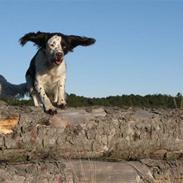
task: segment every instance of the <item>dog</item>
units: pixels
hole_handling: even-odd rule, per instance
[[[38,47],[38,51],[32,59],[29,67],[26,73],[27,90],[28,90],[34,102],[34,106],[43,106],[45,112],[53,115],[57,113],[56,107],[63,108],[66,106],[65,93],[66,68],[64,57],[68,52],[72,52],[75,47],[80,46],[88,46],[94,44],[96,40],[93,38],[84,37],[73,35],[67,35],[60,33],[38,32],[32,32],[26,34],[20,38],[20,44],[23,46],[29,41],[33,42]]]

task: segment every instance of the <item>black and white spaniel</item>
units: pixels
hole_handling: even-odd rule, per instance
[[[55,107],[63,108],[66,104],[65,97],[65,89],[66,71],[66,67],[64,57],[68,52],[73,51],[74,48],[78,46],[87,46],[91,45],[95,43],[95,39],[86,37],[82,37],[73,35],[67,35],[60,33],[54,33],[38,32],[36,33],[29,33],[24,35],[20,40],[20,44],[23,46],[29,41],[33,42],[34,44],[38,46],[38,51],[32,59],[29,67],[26,73],[27,88],[31,95],[33,99],[35,106],[43,105],[44,110],[48,113],[53,115],[57,112]]]

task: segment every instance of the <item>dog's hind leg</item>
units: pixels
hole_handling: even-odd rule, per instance
[[[39,96],[38,96],[34,91],[31,95],[32,98],[35,106],[37,107],[42,106]]]
[[[34,103],[35,104],[33,105],[37,107],[42,106],[41,101],[37,93],[33,88],[34,87],[30,87],[29,90],[31,98],[32,97]]]
[[[27,85],[27,89],[29,92],[31,97],[32,97],[34,104],[36,107],[41,106],[41,101],[38,95],[33,86],[31,78],[28,74],[26,77]]]

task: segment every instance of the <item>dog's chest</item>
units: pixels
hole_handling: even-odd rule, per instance
[[[52,68],[53,69],[47,69],[46,73],[39,76],[39,77],[41,81],[41,83],[45,90],[46,91],[50,93],[53,90],[58,86],[60,81],[64,78],[65,78],[66,71],[65,67],[65,63],[62,63],[60,66]]]
[[[57,84],[57,83],[61,78],[62,77],[61,73],[58,72],[58,70],[50,70],[52,71],[48,71],[47,74],[43,75],[42,77],[42,81],[40,82],[42,82],[44,86],[52,87]]]

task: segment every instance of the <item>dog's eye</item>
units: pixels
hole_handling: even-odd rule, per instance
[[[50,47],[54,47],[54,44],[50,44]]]
[[[62,49],[66,49],[68,47],[66,45],[62,45]]]

